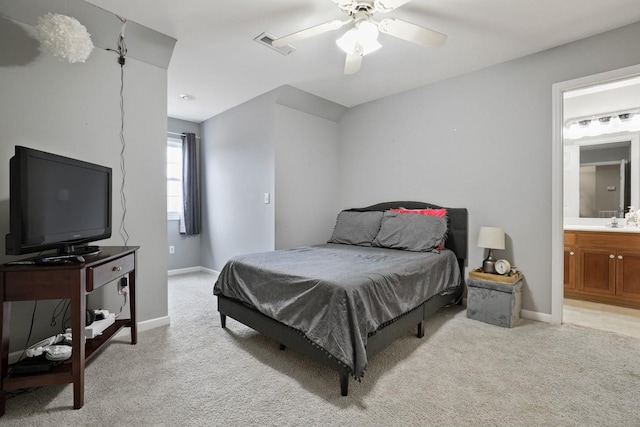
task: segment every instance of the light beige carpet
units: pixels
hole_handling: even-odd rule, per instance
[[[128,345],[126,339],[113,341],[86,369],[85,407],[73,411],[72,385],[42,388],[10,399],[0,425],[15,426],[250,426],[304,426],[327,425],[376,426],[640,426],[640,339],[568,325],[557,327],[525,320],[516,327],[508,330],[468,319],[462,306],[442,309],[426,327],[423,340],[409,332],[371,360],[363,382],[350,381],[350,396],[340,396],[337,374],[291,351],[280,351],[277,344],[229,318],[226,330],[222,330],[212,294],[213,276],[197,273],[169,278],[169,292],[171,325],[140,333],[138,346]]]

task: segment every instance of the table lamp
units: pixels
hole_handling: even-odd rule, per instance
[[[502,228],[494,227],[480,227],[477,246],[488,249],[489,249],[488,256],[484,259],[482,267],[483,272],[488,273],[495,273],[495,260],[493,256],[493,249],[505,249],[505,243],[504,232]]]

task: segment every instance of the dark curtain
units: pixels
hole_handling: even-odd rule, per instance
[[[196,235],[200,233],[200,201],[198,163],[196,137],[194,133],[186,133],[182,135],[183,161],[183,199],[184,221],[184,231],[180,230],[182,234],[191,235]]]

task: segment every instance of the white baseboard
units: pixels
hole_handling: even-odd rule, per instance
[[[159,318],[151,319],[146,321],[138,322],[137,327],[138,325],[138,332],[146,331],[147,330],[154,329],[158,327],[170,325],[170,316],[164,316]]]
[[[538,321],[548,323],[553,323],[551,314],[542,313],[523,309],[522,311],[521,309],[521,317],[526,319]]]
[[[151,319],[146,321],[138,322],[138,333],[153,329],[164,326],[170,325],[170,320],[169,316],[165,316],[157,318]],[[115,335],[115,338],[121,338],[130,336],[130,328],[124,328]]]
[[[195,267],[191,267],[178,269],[168,270],[168,276],[172,276],[177,275],[192,273],[201,271],[201,267],[197,266]]]
[[[217,276],[219,275],[219,272],[215,270],[200,266],[193,267],[178,269],[168,270],[168,276],[172,276],[191,273],[198,272],[202,272]]]
[[[215,277],[219,276],[220,272],[212,269],[209,269],[205,267],[200,267],[202,272],[205,272],[212,275],[217,276]]]

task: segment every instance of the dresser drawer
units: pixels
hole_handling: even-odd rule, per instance
[[[133,270],[135,266],[135,256],[133,253],[97,266],[92,266],[87,269],[86,284],[86,291],[90,292],[116,279]]]
[[[577,245],[580,246],[596,247],[601,248],[611,248],[612,250],[621,249],[636,249],[640,248],[640,234],[636,233],[620,233],[585,232],[577,233]]]

